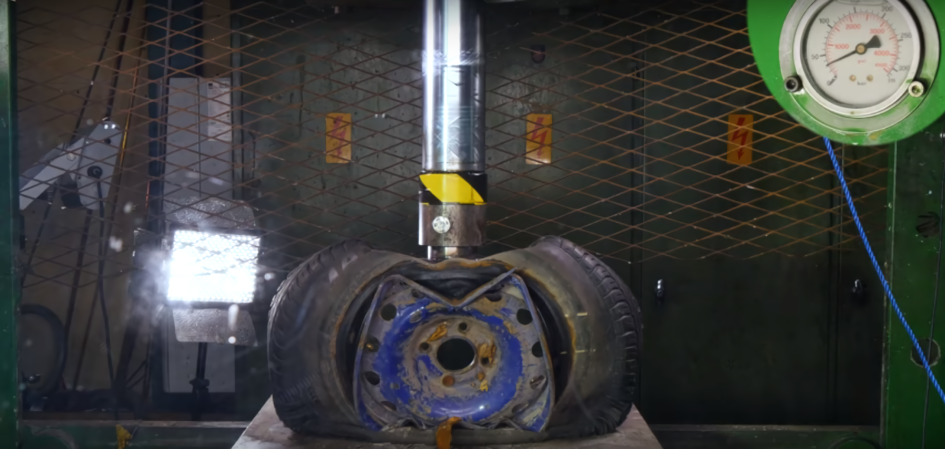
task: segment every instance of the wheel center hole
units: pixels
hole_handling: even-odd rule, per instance
[[[443,368],[453,371],[464,369],[472,365],[476,357],[475,348],[468,342],[462,339],[455,338],[446,341],[441,344],[437,350],[436,355],[437,360]]]

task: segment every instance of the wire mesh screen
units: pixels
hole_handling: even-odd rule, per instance
[[[81,141],[82,148],[101,143],[114,151],[89,161],[109,168],[99,182],[105,194],[71,185],[69,178],[88,178],[87,165],[70,166],[62,176],[44,180],[50,190],[26,207],[25,295],[75,295],[74,290],[97,288],[98,263],[103,260],[106,279],[121,278],[131,271],[132,232],[137,227],[160,233],[164,224],[192,213],[226,227],[234,209],[249,207],[263,240],[261,261],[277,278],[319,249],[346,238],[358,238],[394,251],[421,254],[417,241],[417,192],[422,130],[421,15],[416,7],[322,7],[302,1],[22,1],[18,2],[19,147],[22,171],[48,159],[50,151]],[[749,45],[743,1],[694,2],[676,1],[620,7],[530,9],[512,4],[486,6],[486,145],[490,193],[486,254],[529,245],[540,235],[560,235],[590,249],[612,264],[640,263],[654,258],[697,259],[721,257],[744,259],[768,255],[798,257],[845,248],[856,239],[820,139],[795,123],[772,99],[756,68]],[[887,154],[884,148],[839,148],[863,217],[876,229],[882,229]],[[107,119],[119,130],[98,141],[92,134]],[[110,283],[100,288],[117,295],[125,287]]]

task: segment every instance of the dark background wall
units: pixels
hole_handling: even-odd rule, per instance
[[[878,423],[883,309],[880,289],[869,282],[872,278],[819,139],[795,124],[770,96],[755,67],[748,40],[743,1],[675,2],[599,8],[530,9],[512,5],[487,6],[487,155],[490,197],[487,255],[528,245],[541,235],[558,234],[594,251],[620,274],[640,300],[644,310],[643,384],[638,405],[650,423],[871,424]],[[265,235],[261,262],[272,275],[267,295],[302,258],[343,238],[360,238],[387,249],[420,255],[415,236],[421,128],[420,10],[413,8],[315,7],[300,0],[203,2],[199,34],[202,77],[232,80],[236,197],[252,205]],[[76,49],[72,37],[93,22],[97,31],[107,26],[113,3],[81,5],[20,1],[18,6],[31,26],[20,25],[21,91],[21,160],[36,161],[49,144],[38,137],[58,135],[57,143],[69,140],[83,86],[89,82],[99,40],[91,35]],[[134,66],[149,63],[140,43],[129,45],[120,78],[120,94],[139,98],[135,108],[120,100],[116,117],[131,116],[128,171],[118,203],[132,205],[131,212],[108,220],[125,224],[114,234],[128,242],[145,205],[148,132],[147,93],[131,89]],[[68,287],[54,287],[52,267],[74,265],[81,235],[74,212],[69,211],[46,218],[60,240],[42,242],[23,301],[43,303],[64,316]],[[876,248],[883,247],[887,154],[884,148],[842,148],[845,169]],[[552,163],[532,166],[525,162],[526,116],[533,113],[553,114]],[[336,111],[352,114],[352,162],[328,165],[325,158],[325,116]],[[727,163],[730,113],[753,115],[752,164],[741,166]],[[114,316],[127,317],[128,247],[110,252],[107,289]],[[241,388],[265,382],[265,363],[259,350],[241,357],[257,364]],[[141,32],[144,5],[133,8],[132,43]],[[92,289],[84,283],[79,316],[90,316]],[[89,368],[89,385],[107,386],[105,370]],[[34,230],[44,219],[39,205],[26,216]],[[857,298],[850,291],[856,278],[866,282],[866,294]],[[104,367],[101,348],[89,366]],[[125,320],[117,318],[112,333],[123,333]],[[654,293],[660,279],[666,290],[661,300]],[[69,269],[57,285],[69,286]],[[60,97],[58,89],[79,93]]]
[[[640,407],[652,423],[878,423],[883,299],[878,289],[868,289],[865,298],[855,299],[850,291],[854,280],[871,278],[838,197],[829,161],[815,136],[797,126],[772,100],[755,68],[748,41],[743,2],[671,3],[657,9],[548,10],[526,11],[505,5],[487,9],[487,149],[490,201],[487,254],[529,245],[538,235],[559,234],[593,250],[619,272],[643,303],[645,319],[644,377]],[[312,17],[256,5],[246,15],[275,16],[276,20],[249,26],[243,43],[246,117],[245,131],[254,136],[258,207],[271,211],[266,227],[279,230],[270,241],[292,248],[273,257],[301,256],[343,237],[358,237],[394,250],[419,254],[415,241],[415,180],[419,155],[421,79],[418,10],[349,9],[346,13]],[[885,149],[844,149],[849,176],[857,178],[855,195],[877,231],[882,230],[886,158]],[[324,113],[352,113],[355,163],[335,167],[324,160]],[[525,117],[531,113],[553,113],[553,163],[539,166],[524,163]],[[754,115],[754,163],[737,167],[725,161],[729,113]],[[658,303],[653,290],[660,279],[666,287],[665,299]],[[536,44],[545,46],[544,62],[531,60]]]

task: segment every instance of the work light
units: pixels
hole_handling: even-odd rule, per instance
[[[168,283],[167,288],[167,301],[172,304],[186,303],[192,305],[200,303],[224,304],[248,304],[252,302],[256,291],[260,240],[260,236],[229,229],[195,229],[177,228],[172,231],[170,246],[170,256],[167,261],[166,270]]]

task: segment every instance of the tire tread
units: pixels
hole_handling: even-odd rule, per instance
[[[623,350],[618,367],[623,367],[624,372],[613,376],[614,383],[609,386],[612,392],[608,396],[607,407],[588,408],[586,415],[586,421],[569,427],[578,429],[576,433],[569,431],[560,436],[573,437],[595,436],[613,432],[625,420],[631,409],[639,383],[639,359],[641,342],[642,314],[637,301],[628,288],[612,269],[591,253],[570,241],[556,236],[545,236],[535,242],[533,246],[544,243],[558,247],[578,263],[595,284],[599,297],[606,309],[610,310],[616,337]]]
[[[272,301],[269,315],[268,334],[269,371],[274,403],[278,416],[287,427],[297,433],[323,433],[332,414],[318,399],[312,377],[305,376],[293,385],[286,385],[288,374],[284,371],[298,365],[297,333],[304,310],[313,305],[304,302],[318,300],[307,295],[313,282],[317,287],[313,291],[323,291],[331,284],[332,278],[330,274],[332,270],[341,270],[373,249],[360,240],[347,240],[327,247],[310,257],[292,271],[282,283]],[[312,280],[313,276],[324,276]]]

